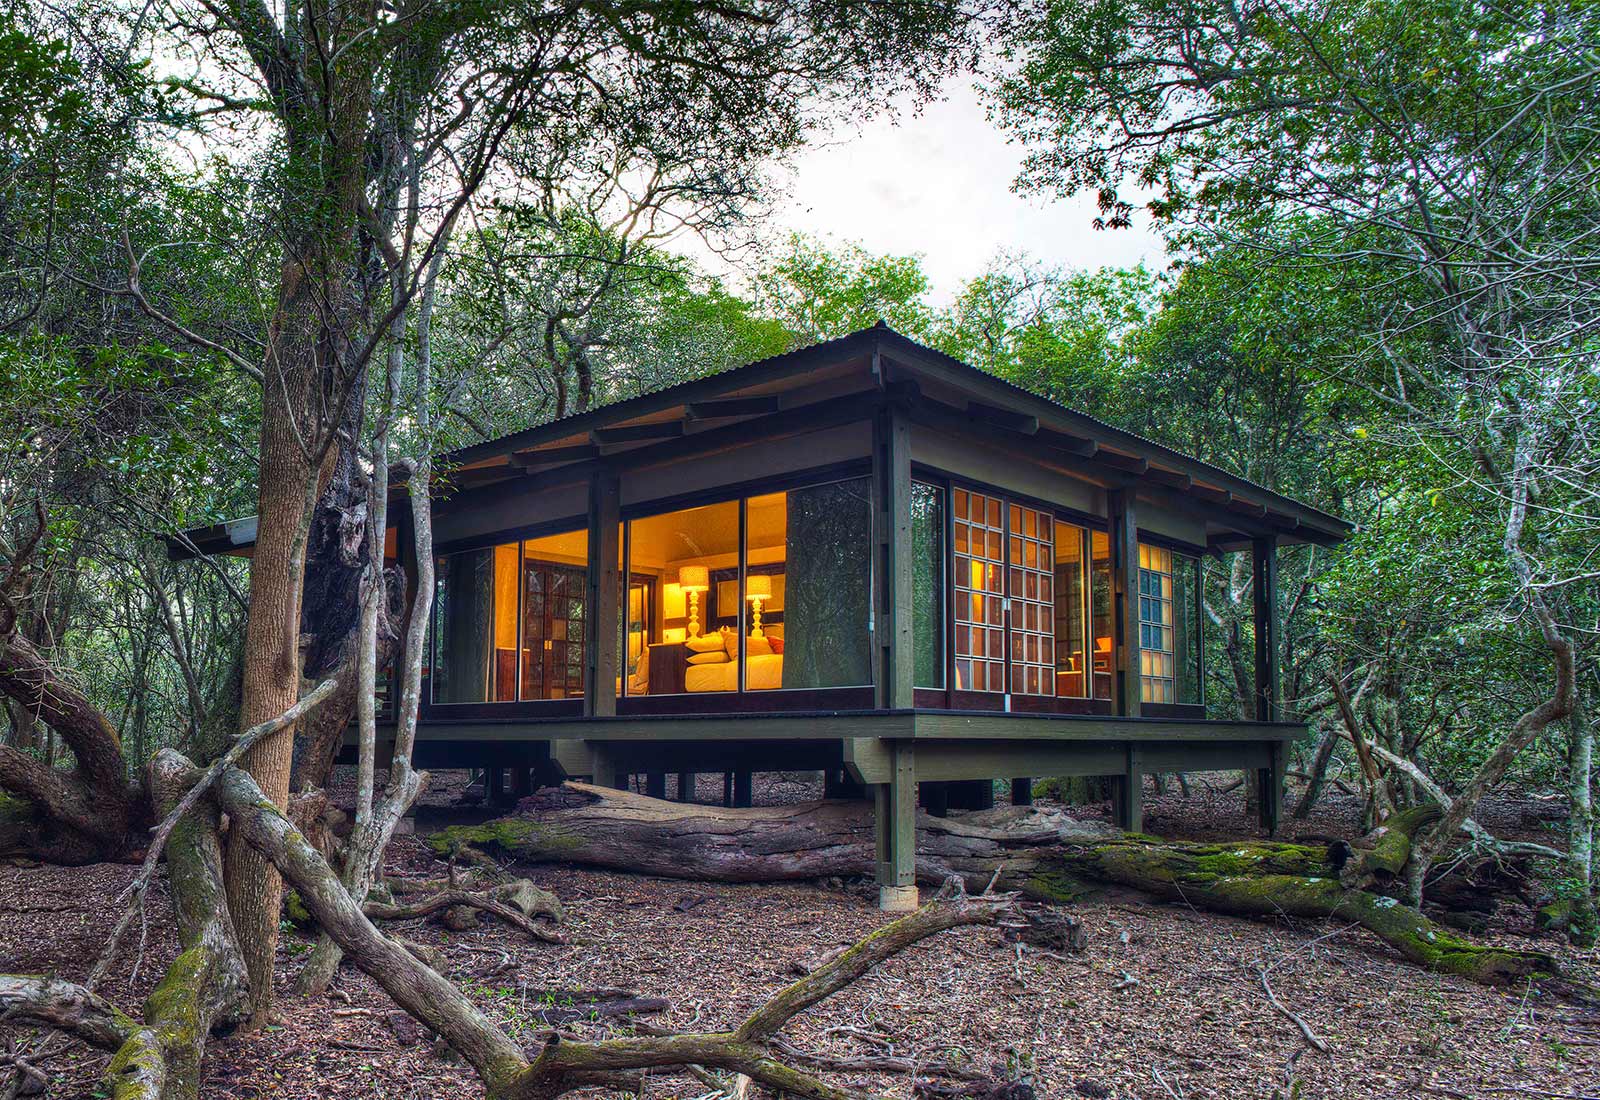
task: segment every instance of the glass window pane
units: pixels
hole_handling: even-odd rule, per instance
[[[928,688],[944,688],[944,608],[945,604],[944,555],[944,493],[940,487],[914,481],[911,496],[912,527],[914,686]],[[964,535],[958,535],[957,552],[963,550]],[[964,531],[966,525],[957,525],[958,531]]]
[[[1093,698],[1110,700],[1114,682],[1111,566],[1109,534],[1102,531],[1092,531],[1091,536],[1090,568],[1092,659],[1092,684]]]
[[[522,629],[520,691],[522,700],[555,700],[583,696],[584,643],[588,610],[586,603],[588,546],[586,529],[526,540],[522,545]]]
[[[747,638],[746,690],[831,688],[872,684],[870,621],[872,545],[870,479],[857,478],[750,499],[748,584],[763,572],[771,574],[773,585],[782,588],[781,609],[764,613],[765,635],[777,641],[776,652],[765,653],[760,642]]]
[[[628,680],[628,695],[652,695],[732,691],[738,688],[737,633],[730,654],[722,630],[737,631],[742,620],[738,587],[739,543],[739,502],[728,501],[630,521],[628,525],[630,587],[652,604],[642,619],[641,654]]]
[[[430,678],[433,701],[440,704],[486,702],[489,698],[494,586],[494,548],[485,548],[444,556],[437,565],[434,616],[434,655]]]
[[[1200,585],[1202,563],[1198,558],[1174,554],[1173,595],[1173,618],[1175,626],[1175,651],[1177,671],[1177,702],[1187,704],[1203,704],[1200,633],[1201,626]]]

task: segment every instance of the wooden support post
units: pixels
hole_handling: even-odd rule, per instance
[[[690,772],[678,772],[677,777],[677,801],[685,803],[691,803],[695,800],[696,780],[696,773]]]
[[[904,414],[892,406],[884,409],[874,422],[873,468],[877,589],[874,607],[877,699],[880,709],[907,709],[913,706],[914,675],[913,602],[910,423]]]
[[[1255,716],[1258,721],[1280,721],[1279,655],[1281,644],[1281,633],[1278,615],[1276,537],[1269,535],[1252,539],[1252,564],[1255,647]]]
[[[1014,806],[1033,806],[1033,780],[1029,778],[1012,778],[1011,783],[1011,801]]]
[[[1286,744],[1281,741],[1274,741],[1270,745],[1271,761],[1270,767],[1257,770],[1259,788],[1258,805],[1261,827],[1270,835],[1277,835],[1282,815],[1283,788],[1286,768]]]
[[[947,782],[932,782],[924,781],[918,785],[918,803],[931,816],[937,818],[947,818],[950,802],[949,795],[951,784]]]
[[[1139,566],[1136,511],[1132,491],[1114,490],[1107,494],[1110,525],[1115,661],[1115,699],[1118,715],[1140,717],[1142,699],[1139,624]]]
[[[499,804],[505,801],[505,769],[497,764],[486,769],[485,792],[485,801],[490,804]]]
[[[753,805],[753,772],[747,769],[734,771],[733,776],[733,807],[747,808]]]
[[[890,747],[891,757],[890,782],[874,786],[877,851],[877,878],[880,888],[880,908],[886,911],[901,912],[914,910],[918,904],[915,867],[916,776],[912,742],[896,741]]]
[[[734,793],[733,772],[723,772],[723,803],[724,807],[732,807],[734,804]]]
[[[518,800],[528,797],[532,792],[532,770],[526,765],[520,764],[511,768],[511,798]]]
[[[1126,832],[1143,832],[1143,792],[1145,775],[1142,752],[1138,747],[1130,746],[1126,751],[1126,769],[1115,789],[1114,801],[1117,815],[1116,824]]]
[[[661,771],[651,771],[646,774],[646,793],[648,797],[665,800],[666,794],[666,773]]]
[[[585,643],[585,715],[608,717],[616,714],[620,601],[620,485],[617,473],[610,468],[594,472],[589,481],[588,530],[587,604],[591,611]]]

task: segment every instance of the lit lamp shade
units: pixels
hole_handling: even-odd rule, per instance
[[[772,580],[770,574],[750,574],[746,579],[747,598],[763,600],[769,599],[772,595]]]
[[[709,590],[709,576],[707,567],[692,565],[685,565],[678,570],[678,584],[685,592],[703,592]]]

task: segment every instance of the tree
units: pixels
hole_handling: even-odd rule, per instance
[[[1386,410],[1367,437],[1396,455],[1425,454],[1450,474],[1449,491],[1498,521],[1504,566],[1514,578],[1516,615],[1544,646],[1550,670],[1546,697],[1523,712],[1464,783],[1443,819],[1422,837],[1411,858],[1414,890],[1485,791],[1543,731],[1572,712],[1575,644],[1553,594],[1590,581],[1576,557],[1548,550],[1592,539],[1597,518],[1593,438],[1582,422],[1595,397],[1592,333],[1595,283],[1579,274],[1594,266],[1597,166],[1585,123],[1594,108],[1593,9],[1586,5],[1361,4],[1264,0],[1242,6],[1193,0],[1180,4],[1031,5],[1009,68],[991,83],[1002,122],[1032,147],[1023,184],[1053,190],[1097,189],[1108,225],[1125,224],[1135,213],[1120,189],[1127,180],[1155,193],[1147,207],[1190,249],[1230,239],[1279,264],[1336,265],[1373,305],[1368,354],[1316,366],[1331,383]]]

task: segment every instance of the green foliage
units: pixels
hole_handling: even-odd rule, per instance
[[[884,321],[907,336],[922,337],[929,334],[933,317],[925,301],[930,286],[919,257],[873,256],[855,244],[832,249],[815,240],[794,234],[776,260],[763,268],[755,278],[757,307],[786,328],[802,344],[839,337]]]

